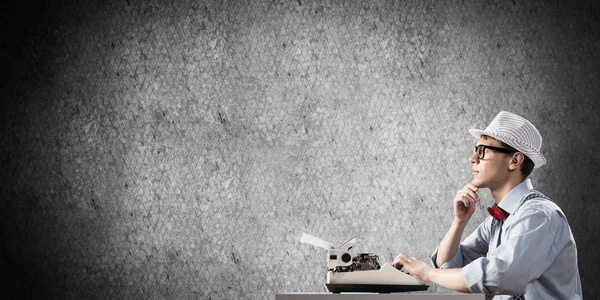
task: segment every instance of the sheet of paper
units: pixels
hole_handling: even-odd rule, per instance
[[[301,242],[310,244],[324,249],[327,250],[331,249],[335,249],[335,246],[331,243],[323,240],[314,236],[304,233],[303,232],[300,240]]]
[[[361,241],[361,239],[355,236],[348,241],[346,243],[339,247],[341,249],[348,249],[356,244]]]

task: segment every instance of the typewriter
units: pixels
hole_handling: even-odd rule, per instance
[[[378,256],[372,253],[359,253],[358,255],[352,256],[349,252],[356,243],[360,242],[360,238],[354,237],[339,247],[335,247],[333,244],[303,232],[300,242],[307,243],[327,250],[327,260],[326,271],[327,269],[326,286],[331,293],[354,292],[390,293],[427,290],[429,287],[419,280],[404,272],[393,267],[388,263],[380,265]]]

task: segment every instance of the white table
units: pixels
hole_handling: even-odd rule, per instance
[[[285,293],[281,294],[277,294],[275,298],[277,300],[485,300],[485,294],[412,294],[394,293],[388,294],[366,293],[343,293],[339,294],[327,293]]]

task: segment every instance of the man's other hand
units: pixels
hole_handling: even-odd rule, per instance
[[[400,261],[400,255],[403,255],[401,254],[397,256],[394,260],[391,265],[395,268],[399,270],[401,270],[403,268],[403,264]]]
[[[416,278],[424,282],[429,282],[430,275],[434,270],[432,267],[426,264],[422,261],[413,257],[410,257],[404,254],[399,254],[391,265],[400,270],[403,267],[411,275]]]

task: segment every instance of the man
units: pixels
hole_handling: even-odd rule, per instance
[[[543,140],[538,131],[529,121],[515,114],[501,111],[485,130],[468,130],[477,140],[475,152],[471,157],[473,181],[457,192],[454,201],[454,220],[450,228],[431,258],[432,267],[417,259],[403,254],[398,255],[392,265],[399,269],[403,267],[415,277],[425,282],[432,282],[447,288],[468,293],[485,293],[488,299],[570,299],[583,299],[577,261],[576,245],[565,215],[558,206],[540,192],[534,190],[528,177],[532,170],[545,164],[546,160],[540,151]],[[476,209],[476,205],[480,200],[476,192],[487,187],[495,201],[493,208],[487,208],[491,215],[470,235],[460,244],[464,228]]]

